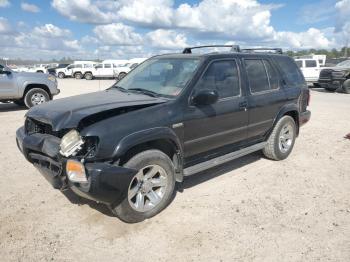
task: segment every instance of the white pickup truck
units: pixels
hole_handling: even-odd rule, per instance
[[[312,85],[318,83],[319,76],[322,69],[322,68],[320,65],[319,60],[315,59],[305,58],[298,58],[300,59],[295,59],[295,61],[301,70],[308,85]]]

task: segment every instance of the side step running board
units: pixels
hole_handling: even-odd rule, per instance
[[[262,149],[266,146],[266,142],[262,142],[246,148],[241,149],[237,151],[229,153],[225,155],[212,159],[209,160],[184,169],[184,176],[189,176],[200,172],[205,170],[222,164],[238,158],[249,154]]]

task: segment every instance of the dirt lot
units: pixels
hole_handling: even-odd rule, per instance
[[[220,167],[186,179],[171,205],[158,216],[139,224],[126,224],[113,217],[104,206],[53,190],[46,180],[21,155],[15,144],[15,130],[23,124],[25,111],[11,104],[0,104],[0,194],[0,261],[81,261],[264,261],[350,261],[350,140],[344,139],[344,135],[350,132],[350,95],[328,93],[313,89],[311,98],[312,121],[303,128],[290,157],[281,163],[265,159],[258,153],[242,158]],[[60,80],[61,97],[107,88],[113,81],[72,80]]]

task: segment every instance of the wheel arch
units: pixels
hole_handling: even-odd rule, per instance
[[[282,117],[287,115],[293,118],[295,122],[296,126],[297,137],[299,134],[299,110],[296,104],[289,104],[285,106],[281,108],[274,120],[272,127],[269,131],[266,137],[269,137],[270,133],[271,134],[277,123]]]
[[[24,98],[28,91],[34,88],[39,88],[45,90],[48,94],[50,98],[51,99],[52,99],[52,95],[48,86],[44,84],[43,84],[30,83],[26,85],[24,90],[23,95],[22,97]]]
[[[123,138],[118,144],[115,149],[113,153],[113,159],[118,162],[122,165],[129,159],[136,154],[146,150],[153,149],[157,149],[161,151],[167,155],[172,161],[175,167],[177,181],[182,181],[183,177],[182,170],[182,160],[183,152],[181,144],[179,139],[173,130],[169,128],[165,127],[159,128],[154,128],[133,133]]]

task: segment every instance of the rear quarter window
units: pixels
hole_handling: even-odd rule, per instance
[[[303,76],[300,70],[292,58],[285,56],[274,56],[273,58],[276,63],[281,71],[283,78],[286,82],[288,86],[293,87],[302,85],[306,84]]]

